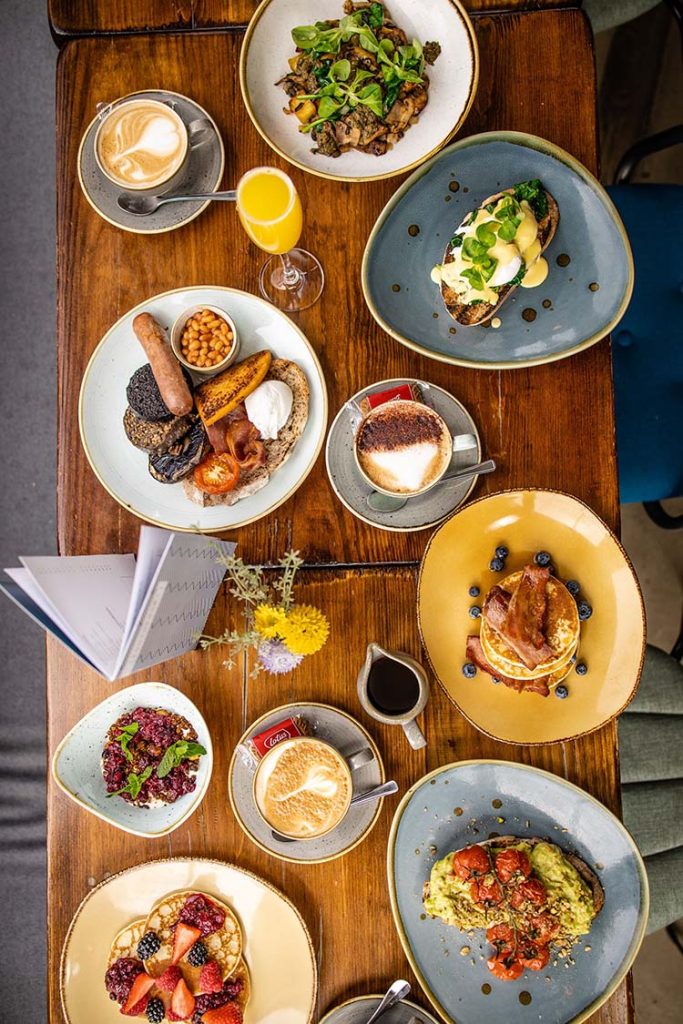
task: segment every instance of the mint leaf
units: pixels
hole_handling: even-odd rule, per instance
[[[126,786],[112,793],[107,794],[107,798],[117,795],[129,794],[133,800],[137,799],[144,785],[152,774],[153,766],[148,766],[140,775],[133,773],[128,774]]]
[[[206,749],[200,744],[184,740],[179,740],[167,748],[157,769],[156,773],[158,778],[164,778],[185,759],[191,759],[206,754]]]
[[[129,743],[139,730],[139,723],[134,722],[122,728],[120,733],[114,740],[120,743],[122,751],[129,762],[133,762],[133,756],[129,750]]]

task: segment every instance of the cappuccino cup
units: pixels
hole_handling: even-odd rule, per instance
[[[354,453],[356,464],[362,476],[375,490],[391,495],[414,496],[426,492],[442,478],[449,466],[453,452],[453,439],[448,425],[436,411],[422,403],[403,399],[387,402],[371,410],[360,423],[355,436]]]
[[[347,759],[331,744],[313,737],[294,737],[276,744],[261,758],[254,777],[253,794],[256,808],[267,825],[279,834],[295,840],[315,839],[326,835],[339,825],[349,810],[353,793],[352,770],[373,759],[373,753],[367,748],[358,752]]]
[[[184,171],[189,151],[188,130],[181,117],[167,103],[142,97],[131,97],[117,100],[102,111],[94,142],[95,156],[99,169],[112,182],[125,191],[146,191],[157,190],[162,186],[168,188],[179,181]]]

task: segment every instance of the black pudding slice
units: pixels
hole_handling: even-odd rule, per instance
[[[162,398],[150,364],[147,363],[134,372],[127,386],[126,391],[129,406],[137,416],[151,422],[159,422],[171,419],[172,415]],[[185,368],[181,367],[186,380],[192,391],[192,380]]]

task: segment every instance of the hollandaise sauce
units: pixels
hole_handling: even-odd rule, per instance
[[[501,288],[519,285],[526,288],[538,287],[547,278],[548,265],[542,254],[539,223],[547,214],[547,195],[539,181],[529,181],[516,186],[508,193],[467,216],[455,233],[449,247],[453,257],[451,261],[435,266],[431,273],[431,279],[438,285],[444,284],[455,292],[463,304],[485,303],[494,305],[498,302]]]

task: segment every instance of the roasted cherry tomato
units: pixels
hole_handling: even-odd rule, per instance
[[[495,861],[495,866],[496,872],[501,882],[506,883],[512,879],[515,875],[519,875],[526,879],[531,873],[531,865],[528,856],[522,851],[511,849],[506,849],[497,854]]]
[[[547,901],[547,893],[545,887],[538,879],[530,878],[520,883],[515,889],[510,896],[510,904],[517,909],[527,903],[538,906],[544,905]]]
[[[473,879],[470,883],[470,891],[475,902],[487,905],[496,905],[500,903],[503,897],[503,891],[501,886],[498,882],[491,874],[480,879]]]
[[[458,851],[453,855],[452,864],[452,873],[465,881],[475,875],[482,875],[490,872],[491,867],[488,855],[480,846],[471,846]]]
[[[559,921],[549,913],[541,913],[530,917],[527,922],[526,928],[530,937],[535,941],[541,945],[546,945],[558,934],[560,927]]]
[[[515,932],[511,925],[503,923],[492,926],[487,929],[486,936],[488,942],[497,946],[507,946],[513,948],[515,941]]]
[[[517,957],[518,961],[526,968],[536,971],[543,970],[549,961],[549,951],[548,946],[535,942],[525,936],[518,940]]]
[[[219,454],[211,453],[195,468],[193,478],[196,485],[199,489],[208,494],[221,494],[226,493],[234,489],[240,479],[240,469],[236,460],[228,453]]]
[[[524,969],[523,965],[509,954],[502,953],[486,961],[488,968],[493,975],[500,980],[509,981],[515,980],[520,977]]]

